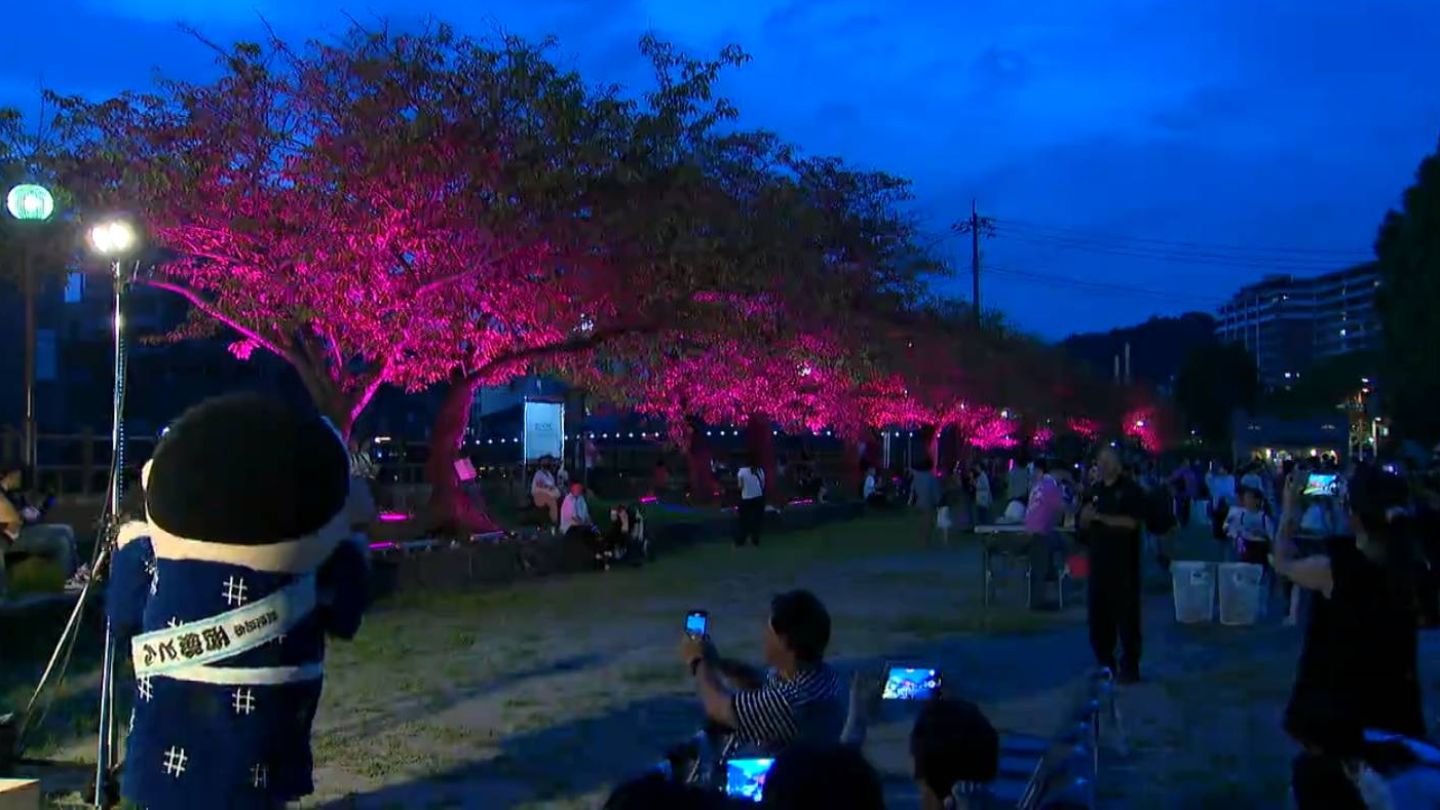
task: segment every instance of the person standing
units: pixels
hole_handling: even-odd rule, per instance
[[[1305,748],[1292,765],[1292,787],[1297,808],[1363,806],[1358,793],[1348,787],[1339,751],[1327,750],[1326,739],[1337,726],[1352,726],[1355,730],[1388,732],[1418,739],[1426,735],[1418,651],[1418,589],[1420,573],[1408,507],[1409,495],[1405,481],[1376,467],[1358,468],[1349,488],[1347,518],[1354,537],[1328,537],[1324,553],[1301,557],[1293,542],[1299,530],[1306,474],[1296,473],[1283,492],[1283,511],[1275,546],[1275,572],[1321,597],[1313,600],[1290,700],[1285,711],[1285,730]]]
[[[1238,499],[1236,478],[1223,463],[1216,463],[1204,479],[1210,498],[1210,513],[1212,524],[1212,534],[1218,540],[1224,540],[1224,520],[1231,506],[1235,505]]]
[[[1089,491],[1079,519],[1091,554],[1091,581],[1088,614],[1090,642],[1098,664],[1116,671],[1119,683],[1134,683],[1140,679],[1141,629],[1141,534],[1146,507],[1145,495],[1134,481],[1124,476],[1117,450],[1106,447],[1097,457],[1098,480]],[[1116,649],[1117,635],[1121,650],[1117,668]]]
[[[736,547],[743,547],[747,541],[758,547],[765,515],[765,471],[752,457],[737,473],[737,480],[740,490],[740,501],[738,511],[738,533],[736,539]]]
[[[928,546],[937,528],[942,493],[940,484],[932,469],[932,462],[927,458],[921,458],[912,470],[912,479],[909,503],[917,509],[920,528],[919,533],[922,544]]]
[[[1031,487],[1031,468],[1028,461],[1023,456],[1014,460],[1008,473],[1006,493],[1005,497],[1009,501],[1019,500],[1023,502],[1028,500]]]
[[[993,497],[990,479],[982,463],[977,462],[973,467],[974,504],[975,514],[973,521],[974,525],[983,525],[991,522],[992,515]]]
[[[1030,565],[1029,590],[1029,606],[1032,611],[1052,607],[1044,598],[1047,583],[1055,576],[1057,556],[1065,551],[1066,545],[1060,526],[1066,507],[1064,494],[1059,478],[1067,473],[1062,466],[1052,470],[1049,460],[1038,459],[1035,466],[1036,479],[1030,494],[1023,524],[1028,537]]]

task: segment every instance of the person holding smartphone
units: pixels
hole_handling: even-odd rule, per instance
[[[1134,683],[1140,679],[1141,630],[1141,533],[1148,506],[1146,495],[1135,482],[1123,474],[1118,451],[1111,446],[1101,450],[1097,458],[1098,481],[1089,490],[1079,517],[1079,524],[1090,550],[1091,576],[1088,616],[1090,642],[1098,665],[1115,671],[1119,683]],[[1117,668],[1116,650],[1117,636],[1121,650]]]
[[[763,751],[777,752],[794,742],[834,743],[840,738],[846,718],[846,699],[841,679],[823,658],[830,638],[830,617],[822,602],[809,591],[795,590],[775,596],[763,637],[767,672],[721,658],[709,637],[687,633],[682,637],[681,656],[695,680],[696,690],[709,721],[738,734],[743,741]]]
[[[1367,465],[1358,468],[1347,489],[1347,518],[1354,537],[1328,537],[1324,553],[1300,558],[1293,542],[1299,529],[1307,475],[1295,474],[1285,488],[1274,562],[1276,573],[1314,594],[1294,686],[1285,715],[1285,728],[1305,749],[1293,763],[1292,786],[1299,809],[1364,807],[1338,752],[1328,749],[1323,735],[1315,731],[1339,723],[1421,739],[1426,733],[1418,668],[1418,600],[1420,569],[1410,531],[1407,485],[1400,477]]]

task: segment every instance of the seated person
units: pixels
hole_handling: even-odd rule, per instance
[[[990,785],[999,773],[999,735],[977,706],[966,701],[946,698],[938,694],[934,699],[922,703],[911,732],[909,741],[913,778],[920,789],[922,810],[988,810],[992,807]],[[869,723],[879,711],[884,679],[870,680],[857,674],[853,680],[849,712],[842,741],[853,749],[863,746]]]
[[[562,535],[566,540],[579,541],[593,549],[597,559],[605,559],[604,550],[601,535],[591,519],[586,498],[584,485],[579,482],[573,482],[559,509],[559,528]]]
[[[0,596],[4,596],[7,586],[4,556],[9,553],[17,552],[53,560],[67,579],[66,590],[72,590],[83,586],[87,572],[77,571],[78,553],[73,530],[67,525],[42,523],[43,509],[30,505],[23,493],[24,469],[11,464],[0,471]]]
[[[603,538],[604,552],[617,559],[625,557],[631,548],[643,546],[644,538],[643,520],[637,510],[627,505],[619,504],[610,509],[610,521]]]
[[[937,699],[923,704],[910,734],[910,750],[914,779],[920,789],[922,810],[978,810],[991,807],[989,787],[999,772],[999,734],[976,705],[962,700]]]
[[[882,490],[878,471],[874,466],[866,466],[862,488],[862,497],[867,506],[882,508],[888,505],[885,494]]]
[[[1264,565],[1268,559],[1275,533],[1274,521],[1264,510],[1263,497],[1258,489],[1243,488],[1240,493],[1240,503],[1229,510],[1224,523],[1226,536],[1233,542],[1240,561]]]
[[[554,459],[548,456],[540,460],[540,464],[532,478],[530,494],[536,508],[546,510],[551,526],[559,523],[559,507],[562,496],[556,477]]]
[[[808,810],[813,807],[828,810],[884,810],[885,806],[882,784],[876,771],[858,749],[833,742],[827,745],[803,744],[794,746],[779,755],[765,779],[761,807],[787,810]]]
[[[683,637],[680,653],[691,671],[706,717],[713,723],[736,733],[745,745],[773,754],[796,742],[833,743],[839,739],[844,724],[846,707],[842,684],[836,673],[823,660],[830,637],[830,616],[822,603],[809,591],[797,590],[778,595],[772,600],[770,617],[764,632],[764,651],[769,670],[763,674],[754,668],[720,658],[710,638]]]

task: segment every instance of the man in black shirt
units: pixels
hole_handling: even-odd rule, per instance
[[[1090,549],[1091,577],[1088,611],[1090,641],[1098,664],[1116,671],[1118,680],[1123,683],[1138,681],[1141,644],[1141,531],[1146,510],[1146,496],[1134,481],[1123,475],[1118,453],[1112,448],[1104,448],[1096,459],[1100,480],[1089,489],[1080,516],[1080,525]],[[1115,654],[1117,634],[1122,650],[1117,669]]]

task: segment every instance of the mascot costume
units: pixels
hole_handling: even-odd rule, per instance
[[[280,403],[250,394],[210,400],[184,413],[160,441],[144,472],[146,519],[123,528],[108,587],[107,610],[123,649],[128,642],[135,673],[134,707],[126,748],[121,795],[142,808],[275,808],[312,792],[311,728],[322,689],[325,636],[353,638],[365,607],[367,566],[364,546],[352,529],[368,519],[356,513],[346,448],[338,433],[320,417],[301,417]]]

